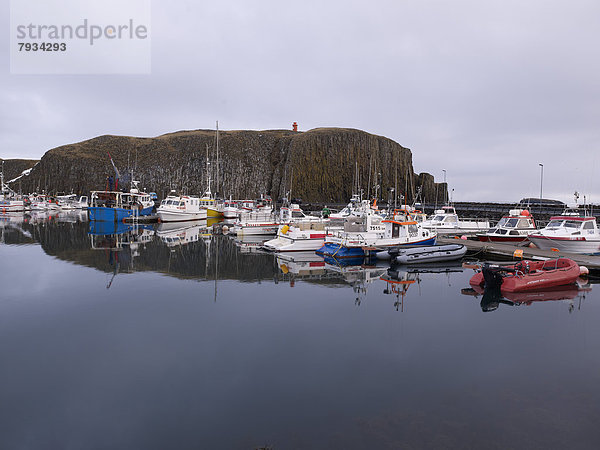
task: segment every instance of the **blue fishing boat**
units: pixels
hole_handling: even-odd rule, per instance
[[[132,188],[129,192],[111,191],[92,191],[91,195],[90,206],[88,207],[89,221],[121,222],[124,218],[132,216],[143,216],[151,214],[155,204],[148,193],[140,193],[137,188]]]

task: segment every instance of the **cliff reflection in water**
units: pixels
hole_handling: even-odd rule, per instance
[[[273,280],[278,272],[272,255],[260,253],[241,254],[234,240],[226,236],[212,235],[206,225],[206,220],[202,223],[145,225],[137,226],[122,223],[102,222],[88,222],[85,214],[73,220],[73,215],[22,214],[9,217],[3,216],[0,221],[1,240],[7,244],[39,244],[47,255],[110,273],[114,272],[117,264],[120,273],[154,271],[181,278],[198,279],[234,279],[242,281]]]

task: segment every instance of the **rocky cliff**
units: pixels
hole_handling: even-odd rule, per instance
[[[321,128],[303,132],[280,130],[252,131],[220,131],[218,162],[215,130],[182,131],[151,138],[141,138],[107,135],[49,150],[27,177],[23,177],[20,183],[24,192],[40,191],[85,193],[91,190],[106,189],[108,176],[115,175],[108,156],[109,152],[122,176],[133,170],[134,178],[140,180],[143,188],[163,196],[171,189],[183,190],[189,193],[201,195],[207,188],[207,153],[210,163],[211,190],[223,196],[237,198],[252,198],[265,194],[279,200],[291,190],[291,196],[310,202],[347,202],[351,195],[356,177],[365,195],[370,190],[373,197],[377,185],[380,198],[387,199],[394,185],[412,201],[417,188],[421,187],[423,201],[434,201],[437,193],[445,186],[436,185],[431,175],[423,173],[417,175],[413,172],[411,151],[390,139],[353,129]]]

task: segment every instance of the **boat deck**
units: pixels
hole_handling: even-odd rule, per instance
[[[591,271],[598,272],[595,274],[600,274],[600,256],[594,256],[561,252],[557,252],[549,250],[543,250],[536,248],[532,248],[514,243],[485,242],[452,238],[448,238],[438,237],[437,242],[439,244],[461,243],[467,247],[469,254],[476,254],[488,256],[507,257],[513,259],[516,250],[523,250],[522,258],[527,259],[556,258],[560,256],[569,258],[586,267]]]

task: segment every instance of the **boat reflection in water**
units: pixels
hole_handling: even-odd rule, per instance
[[[420,264],[412,266],[410,265],[394,265],[388,269],[386,273],[380,278],[388,284],[382,293],[389,295],[395,295],[396,299],[394,305],[397,311],[403,311],[404,299],[410,287],[414,284],[420,285],[421,281],[421,274],[446,274],[448,278],[448,283],[450,283],[450,273],[460,273],[464,271],[459,260],[458,262],[447,262]]]
[[[194,242],[198,242],[203,236],[208,235],[207,224],[207,220],[197,220],[199,221],[181,222],[171,222],[159,223],[156,232],[157,235],[167,247],[175,247],[189,244]]]
[[[262,248],[263,244],[272,236],[256,235],[238,235],[235,239],[235,245],[239,250],[240,253],[267,253]]]
[[[284,280],[289,281],[290,287],[294,287],[297,280],[317,280],[328,279],[337,277],[325,269],[325,261],[313,251],[307,251],[305,252],[283,253],[277,254],[276,261],[277,266],[283,275]]]
[[[68,223],[88,222],[88,215],[86,210],[82,209],[69,209],[65,210],[61,210],[54,213],[58,221]]]
[[[28,217],[22,212],[7,212],[5,213],[0,213],[0,243],[6,243],[6,236],[15,235],[19,235],[22,238],[32,239],[32,234],[23,228],[23,225],[28,222]]]
[[[355,305],[360,305],[367,295],[369,285],[378,280],[386,271],[389,266],[385,263],[379,266],[376,265],[376,257],[367,258],[363,257],[338,259],[330,256],[324,256],[325,268],[327,271],[341,275],[346,283],[351,286],[356,296],[355,301]]]
[[[470,288],[465,288],[461,290],[461,294],[477,297],[482,296],[480,305],[483,312],[488,312],[495,311],[502,304],[510,306],[530,306],[537,302],[565,301],[568,305],[568,309],[569,313],[573,312],[575,308],[576,298],[578,301],[578,305],[577,309],[581,309],[582,304],[586,294],[592,290],[591,285],[580,279],[576,282],[578,283],[536,291],[511,293],[507,292],[503,293],[493,289],[486,290],[482,287],[478,286],[473,286]]]
[[[125,269],[129,272],[134,272],[133,265],[134,258],[140,255],[140,251],[154,238],[154,231],[152,225],[134,225],[121,222],[95,221],[89,221],[89,234],[92,250],[102,250],[107,251],[108,263],[113,269],[113,273],[105,288],[110,288],[116,276],[121,269]]]

